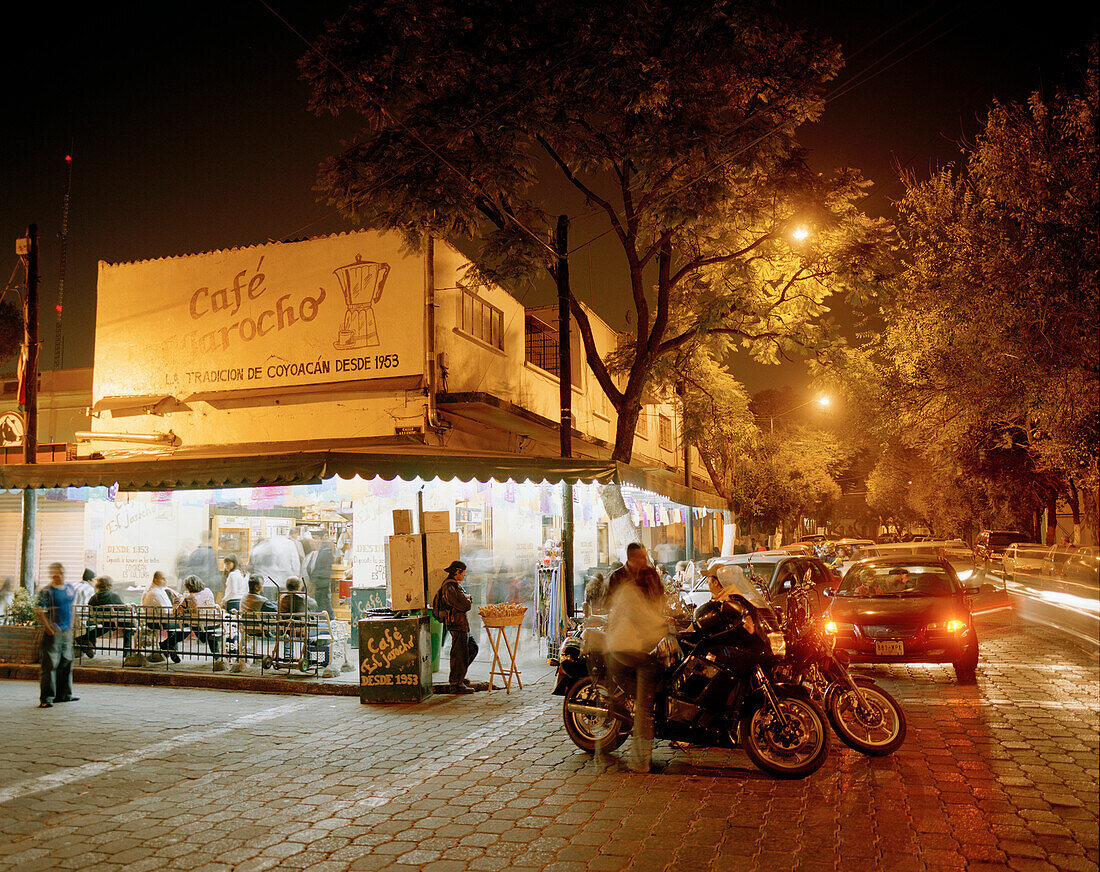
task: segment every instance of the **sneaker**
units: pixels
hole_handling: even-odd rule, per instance
[[[165,659],[163,654],[157,653],[152,653],[146,657],[148,663],[159,663],[164,662]]]
[[[228,671],[231,673],[242,673],[244,669],[243,663],[239,659],[230,666]]]
[[[472,688],[465,685],[452,685],[449,691],[453,694],[471,694],[475,692]]]
[[[61,703],[73,701],[78,701],[80,697],[71,696],[67,697],[54,699],[56,703]]]
[[[177,664],[181,663],[181,659],[180,655],[172,651],[169,655],[170,658],[173,663]]]
[[[213,662],[213,671],[218,672],[225,671],[226,667],[224,662],[220,660]]]
[[[40,708],[48,708],[53,707],[53,703],[46,701],[41,701],[38,706]]]

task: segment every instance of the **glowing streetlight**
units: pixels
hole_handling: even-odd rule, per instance
[[[769,416],[770,422],[770,432],[774,434],[774,418],[783,416],[813,403],[816,403],[823,408],[829,407],[832,399],[827,395],[823,395],[819,397],[785,410],[777,415]]]
[[[797,242],[801,242],[809,236],[809,230],[802,226],[798,226],[792,233],[792,238]]]

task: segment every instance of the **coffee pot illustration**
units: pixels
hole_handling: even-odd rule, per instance
[[[354,263],[337,268],[334,272],[343,294],[347,309],[334,347],[341,350],[378,346],[379,342],[373,305],[380,299],[390,270],[389,263],[363,261],[361,255],[357,254]]]

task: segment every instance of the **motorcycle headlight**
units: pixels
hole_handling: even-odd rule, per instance
[[[786,642],[784,634],[780,632],[768,632],[767,639],[772,655],[777,657],[781,657],[785,656],[786,648]]]

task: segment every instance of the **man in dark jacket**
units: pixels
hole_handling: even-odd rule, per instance
[[[634,541],[628,545],[626,550],[627,556],[627,562],[612,573],[607,584],[607,601],[611,602],[615,598],[617,591],[622,584],[629,582],[633,583],[638,577],[641,571],[648,566],[647,551],[644,545]]]
[[[86,632],[74,640],[74,647],[79,648],[85,657],[94,657],[94,647],[96,639],[117,630],[123,632],[123,656],[128,657],[131,652],[135,621],[132,611],[112,589],[112,579],[107,576],[101,576],[95,580],[96,591],[88,601],[89,615]]]
[[[316,598],[319,609],[325,611],[331,618],[333,615],[331,597],[332,567],[335,561],[335,554],[332,543],[326,530],[320,534],[317,554],[310,569],[311,590]]]
[[[472,600],[461,585],[466,575],[466,564],[461,561],[453,561],[446,569],[447,576],[441,587],[439,595],[445,610],[445,626],[452,638],[450,656],[449,681],[451,692],[461,694],[474,692],[470,683],[465,677],[471,661],[476,654],[476,646],[472,646],[469,633],[470,627],[467,614],[472,606]]]

